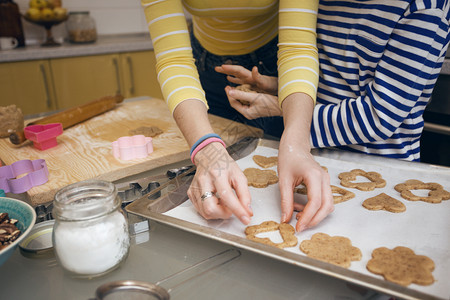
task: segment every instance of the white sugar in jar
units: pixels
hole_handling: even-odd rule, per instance
[[[54,203],[54,210],[55,224],[53,230],[53,245],[58,262],[72,277],[91,278],[103,275],[119,267],[128,255],[130,243],[127,220],[121,209],[121,201],[114,184],[106,181],[96,180],[86,180],[65,187],[56,193]]]

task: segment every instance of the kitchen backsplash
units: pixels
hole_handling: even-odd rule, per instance
[[[139,0],[62,0],[62,6],[67,8],[68,12],[75,11],[89,11],[91,16],[96,22],[97,31],[99,35],[106,35],[136,33],[148,33],[147,25],[145,19],[144,13]],[[28,45],[39,43],[45,38],[45,32],[43,28],[29,23],[26,20],[22,19],[26,42]],[[52,30],[53,35],[56,40],[61,41],[67,36],[67,31],[64,23],[54,27]],[[22,14],[26,12],[29,7],[29,0],[15,0]]]

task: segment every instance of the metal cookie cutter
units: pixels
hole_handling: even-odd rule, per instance
[[[17,194],[22,193],[27,191],[33,187],[46,183],[48,180],[49,172],[46,163],[44,159],[38,159],[36,160],[21,160],[13,163],[13,164],[1,167],[0,168],[0,189],[3,189],[5,193],[13,193]],[[28,174],[20,178],[17,178],[18,176],[24,174]]]
[[[167,192],[170,188],[169,186],[171,179],[172,179],[184,173],[191,174],[195,170],[194,166],[186,166],[179,168],[169,169],[166,173],[144,177],[137,179],[126,180],[119,183],[115,183],[118,191],[118,194],[122,201],[122,207],[128,219],[129,225],[129,230],[132,235],[136,235],[148,231],[149,227],[148,219],[134,214],[129,214],[127,210],[127,206],[139,198],[146,197],[149,201],[153,201],[159,198],[162,194]]]
[[[136,135],[132,136],[125,136],[120,138],[112,143],[113,154],[115,158],[119,158],[123,160],[131,160],[139,158],[144,158],[153,152],[153,145],[151,137],[147,137],[143,135]]]
[[[63,128],[61,123],[50,123],[52,124],[38,125],[32,125],[25,127],[24,131],[25,137],[33,142],[34,147],[40,150],[45,150],[57,146],[57,141],[56,137],[62,134]]]

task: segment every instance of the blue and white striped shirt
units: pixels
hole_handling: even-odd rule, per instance
[[[317,102],[311,127],[311,142],[314,147],[329,147],[334,146],[347,150],[413,161],[420,160],[420,137],[424,126],[423,113],[429,101],[443,62],[449,41],[449,0],[356,0],[342,1],[320,0],[317,31],[320,66],[320,78],[317,97]]]

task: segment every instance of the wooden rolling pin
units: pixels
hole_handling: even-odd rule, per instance
[[[63,128],[64,129],[68,128],[114,108],[117,104],[122,102],[124,98],[122,95],[117,95],[113,96],[105,96],[82,105],[65,110],[48,116],[34,121],[25,126],[34,125],[42,125],[52,123],[61,123]],[[15,132],[10,135],[10,140],[13,144],[18,145],[26,141],[23,129],[21,132]]]

